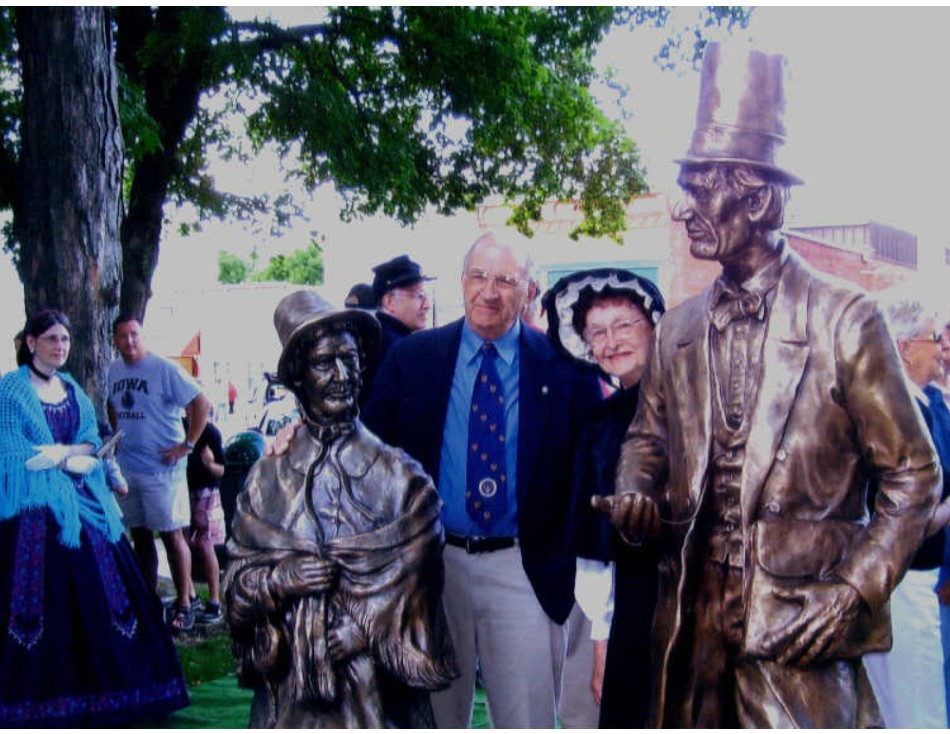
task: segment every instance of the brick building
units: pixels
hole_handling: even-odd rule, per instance
[[[703,290],[721,272],[719,262],[698,260],[690,255],[688,238],[683,225],[672,221],[667,198],[660,193],[634,198],[629,205],[623,244],[583,237],[576,243],[566,236],[578,225],[581,215],[576,206],[568,203],[550,203],[535,230],[535,253],[541,289],[546,289],[563,275],[583,268],[609,266],[626,268],[656,280],[670,307]],[[916,235],[877,222],[790,227],[783,233],[790,247],[817,270],[851,282],[870,292],[883,290],[912,278],[918,273],[918,244]],[[486,229],[503,225],[508,215],[507,207],[482,207],[478,212],[479,226]]]

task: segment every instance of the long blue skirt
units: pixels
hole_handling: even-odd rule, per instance
[[[117,727],[144,726],[188,704],[188,696],[174,644],[162,618],[161,604],[154,592],[146,586],[126,537],[109,544],[97,531],[84,524],[79,548],[67,548],[58,543],[58,527],[47,509],[35,509],[0,523],[0,727]]]

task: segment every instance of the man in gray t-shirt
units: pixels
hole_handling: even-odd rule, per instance
[[[113,427],[124,431],[125,435],[119,444],[117,459],[130,488],[127,496],[117,498],[130,531],[140,566],[147,582],[156,587],[158,560],[154,542],[154,530],[159,532],[167,554],[177,596],[175,612],[170,622],[174,632],[191,628],[194,619],[188,591],[191,572],[191,557],[182,529],[190,524],[190,516],[185,459],[194,447],[208,419],[212,405],[195,381],[179,366],[148,351],[143,343],[141,322],[136,318],[120,316],[113,325],[113,341],[121,356],[110,364],[108,375],[108,410]],[[189,430],[186,436],[181,419],[183,410],[189,421]]]

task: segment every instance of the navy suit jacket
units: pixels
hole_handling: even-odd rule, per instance
[[[545,335],[523,324],[520,339],[519,434],[517,488],[519,540],[524,568],[539,601],[551,620],[563,624],[572,608],[575,567],[569,536],[569,496],[575,434],[583,416],[602,398],[596,379],[560,358]],[[417,332],[396,344],[378,370],[363,415],[363,422],[386,443],[400,447],[419,461],[438,484],[442,443],[450,390],[460,343],[463,320],[459,320],[442,327]]]

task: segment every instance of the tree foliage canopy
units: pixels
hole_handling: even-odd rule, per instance
[[[123,263],[121,308],[144,314],[158,255],[166,202],[194,204],[200,214],[259,218],[268,210],[280,221],[296,212],[292,201],[280,192],[241,197],[219,190],[208,171],[209,152],[215,148],[227,156],[249,156],[274,143],[283,155],[285,169],[311,187],[334,184],[344,198],[344,218],[383,213],[407,224],[431,207],[442,213],[475,206],[493,194],[515,204],[514,222],[525,229],[548,199],[578,199],[586,216],[577,233],[616,235],[624,226],[623,207],[630,196],[646,190],[637,147],[596,105],[590,91],[595,47],[612,25],[665,24],[666,8],[549,7],[328,7],[313,24],[287,28],[268,21],[237,22],[221,7],[121,6],[113,10],[123,132],[126,143],[125,215],[121,230]],[[0,208],[15,203],[20,89],[11,24],[13,9],[0,10],[0,128]],[[708,25],[746,23],[750,12],[739,7],[710,8],[695,28],[679,34],[657,53],[660,64],[699,53]],[[231,125],[235,115],[245,123],[242,130]]]

